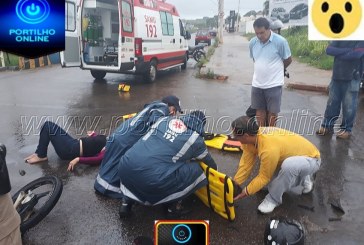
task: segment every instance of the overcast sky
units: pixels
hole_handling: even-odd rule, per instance
[[[212,17],[217,14],[218,10],[218,0],[167,0],[165,1],[174,5],[175,5],[182,19],[194,19],[201,18],[206,16],[208,17]],[[263,9],[263,4],[265,0],[240,0],[239,14],[243,15],[249,11],[252,10],[258,11]],[[239,0],[224,0],[224,7],[225,19],[229,14],[230,10],[235,10],[237,13],[239,4]]]

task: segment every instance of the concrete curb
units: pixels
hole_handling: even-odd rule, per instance
[[[5,71],[9,71],[7,70],[12,71],[19,71],[20,70],[18,66],[7,66],[3,67],[0,67],[0,72]]]
[[[219,74],[215,73],[213,68],[208,66],[205,66],[201,67],[200,72],[199,70],[199,75],[201,78],[205,78],[215,80],[224,81],[228,79],[230,77],[227,75]],[[209,72],[212,72],[213,74],[213,78],[208,75]]]
[[[287,88],[299,90],[311,91],[316,92],[327,93],[328,91],[328,86],[320,85],[312,85],[296,83],[288,83],[286,86]]]

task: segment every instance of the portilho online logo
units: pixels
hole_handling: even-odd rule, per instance
[[[47,1],[45,0],[19,0],[17,4],[16,5],[16,13],[19,19],[24,22],[28,24],[37,24],[42,22],[47,19],[50,13],[50,7]]]

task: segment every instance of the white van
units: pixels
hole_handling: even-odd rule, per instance
[[[151,82],[156,81],[157,70],[164,70],[179,66],[183,69],[186,68],[188,56],[188,40],[192,37],[184,28],[175,7],[161,0],[66,0],[66,50],[60,54],[62,67],[71,67],[78,66],[83,69],[90,70],[93,77],[100,80],[105,77],[106,73],[143,74],[146,80]]]

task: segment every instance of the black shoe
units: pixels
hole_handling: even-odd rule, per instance
[[[170,218],[178,218],[187,214],[191,212],[191,210],[184,208],[181,204],[181,202],[177,202],[170,204],[167,208],[167,216]]]
[[[131,211],[132,205],[131,201],[127,200],[128,199],[123,198],[121,204],[119,208],[119,214],[120,218],[122,218],[130,216],[132,212]]]

